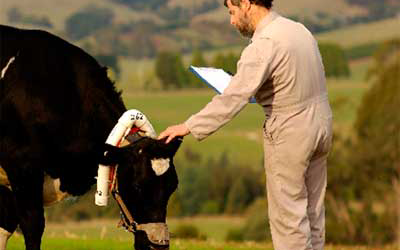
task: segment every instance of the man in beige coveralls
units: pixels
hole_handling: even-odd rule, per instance
[[[265,166],[267,178],[268,210],[274,249],[282,250],[323,249],[325,237],[325,219],[324,200],[326,185],[327,157],[332,137],[332,115],[328,100],[323,66],[317,43],[310,32],[301,24],[282,17],[271,10],[272,0],[224,0],[229,10],[231,23],[245,36],[251,37],[251,42],[242,52],[238,65],[238,69],[224,93],[216,96],[199,112],[182,124],[169,127],[160,134],[159,138],[167,138],[167,143],[176,136],[184,136],[190,133],[198,140],[204,139],[228,122],[245,107],[253,95],[264,110],[266,118],[263,129],[264,138]]]

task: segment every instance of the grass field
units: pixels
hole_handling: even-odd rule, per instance
[[[132,235],[123,231],[115,227],[116,221],[104,220],[97,220],[79,223],[71,222],[60,224],[48,224],[43,238],[42,249],[45,250],[125,250],[132,249],[133,242]],[[262,243],[246,242],[241,243],[229,242],[225,242],[222,237],[229,228],[236,227],[243,223],[243,218],[239,217],[223,217],[201,217],[177,219],[170,219],[168,222],[171,232],[174,232],[174,228],[178,225],[184,223],[188,223],[196,225],[202,233],[207,235],[207,240],[185,240],[171,237],[171,250],[262,250],[273,250],[271,242]],[[329,245],[324,249],[329,250],[397,250],[396,246],[377,246],[373,247],[359,246],[335,246]],[[19,233],[11,238],[7,249],[12,250],[25,250],[23,238]]]
[[[43,250],[94,250],[132,250],[133,243],[130,241],[108,240],[88,239],[84,240],[80,239],[52,238],[49,239],[45,238],[42,245]],[[237,243],[215,242],[211,241],[185,240],[176,239],[178,240],[172,240],[170,250],[273,250],[272,243],[255,243],[253,242]],[[397,246],[378,246],[374,247],[360,246],[344,246],[328,245],[324,248],[327,250],[398,250]],[[20,236],[19,238],[10,240],[8,247],[8,249],[17,250],[24,250],[23,240]]]

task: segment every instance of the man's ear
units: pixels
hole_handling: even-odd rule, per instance
[[[104,144],[103,153],[103,154],[100,159],[100,161],[99,163],[106,166],[109,166],[118,164],[122,158],[122,149],[109,144]]]
[[[249,10],[251,8],[251,4],[250,0],[240,0],[240,8],[242,8],[244,10]]]

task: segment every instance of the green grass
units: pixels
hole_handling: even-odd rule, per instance
[[[89,250],[132,250],[133,242],[126,240],[121,241],[119,240],[79,239],[52,238],[44,238],[42,246],[43,250]],[[192,240],[172,239],[170,250],[259,250],[273,250],[272,243],[262,243],[246,242],[242,243],[206,241]],[[398,250],[397,246],[393,245],[389,246],[377,246],[373,247],[363,246],[346,246],[328,245],[324,248],[327,250]],[[20,236],[17,238],[12,238],[9,242],[8,249],[17,250],[24,250],[23,241],[22,237]]]
[[[132,249],[132,235],[119,228],[116,228],[117,220],[100,220],[79,222],[51,223],[47,224],[43,239],[43,249],[58,249],[56,250],[71,249],[78,250],[83,249],[87,250],[94,249],[98,250],[127,249]],[[171,232],[173,233],[177,227],[182,224],[187,224],[194,225],[199,229],[200,233],[207,236],[207,241],[197,241],[183,240],[172,238],[172,243],[171,250],[196,249],[263,249],[270,244],[257,244],[253,243],[243,244],[225,243],[224,241],[226,234],[229,229],[240,227],[244,223],[245,217],[237,217],[219,216],[217,217],[172,218],[168,218],[168,225]],[[21,235],[17,234],[10,239],[8,249],[23,249],[23,239]],[[257,245],[261,247],[255,248],[250,248]]]
[[[168,218],[168,225],[171,232],[174,232],[176,228],[180,225],[185,224],[194,225],[198,228],[200,233],[207,236],[207,240],[217,242],[224,242],[228,231],[232,229],[236,229],[241,227],[244,225],[246,218],[243,216],[217,216],[201,216],[181,218]]]
[[[62,250],[133,250],[133,242],[126,240],[122,241],[118,240],[80,239],[50,238],[44,238],[42,246],[42,250],[54,250],[52,249]],[[211,249],[220,250],[254,250],[258,249],[269,250],[273,249],[271,243],[255,243],[251,242],[245,243],[229,243],[208,241],[188,240],[182,240],[178,239],[171,242],[170,250],[213,250]],[[12,238],[9,242],[8,249],[17,250],[24,250],[23,241],[22,237]]]
[[[133,238],[131,234],[119,229],[115,228],[116,220],[96,220],[94,221],[87,221],[79,223],[75,222],[70,222],[59,224],[49,223],[46,227],[45,233],[42,240],[42,250],[49,250],[131,250],[133,245]],[[259,250],[257,249],[269,250],[273,249],[271,242],[262,243],[248,242],[237,243],[233,242],[225,242],[224,239],[227,230],[242,225],[244,221],[244,217],[233,217],[220,216],[216,217],[201,217],[174,219],[167,220],[172,233],[178,224],[189,224],[194,225],[199,228],[200,232],[207,235],[207,240],[185,240],[172,237],[170,250]],[[370,247],[364,246],[345,246],[329,245],[324,249],[329,250],[394,250],[398,249],[395,245]],[[7,249],[14,250],[24,250],[24,241],[21,234],[15,234],[9,241]]]
[[[197,152],[201,152],[202,158],[207,159],[211,157],[216,158],[220,157],[224,153],[228,153],[232,160],[240,164],[260,165],[262,154],[261,130],[264,116],[262,110],[258,105],[250,104],[230,123],[210,137],[198,143],[191,135],[186,137],[183,145],[177,155],[177,160],[182,159],[186,147]],[[209,102],[214,94],[211,90],[200,90],[196,91],[158,92],[152,94],[146,93],[128,94],[124,96],[124,101],[129,109],[134,108],[144,112],[158,133],[171,125],[183,122],[190,117],[190,115],[200,110],[205,104]],[[241,153],[246,151],[246,155]]]

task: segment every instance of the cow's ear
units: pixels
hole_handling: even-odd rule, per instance
[[[122,149],[118,147],[113,146],[109,144],[104,144],[103,154],[100,160],[100,164],[108,166],[111,165],[115,165],[119,163],[122,158]]]
[[[174,139],[167,144],[166,143],[168,154],[171,156],[169,157],[173,157],[175,155],[183,140],[183,137],[175,137]]]

